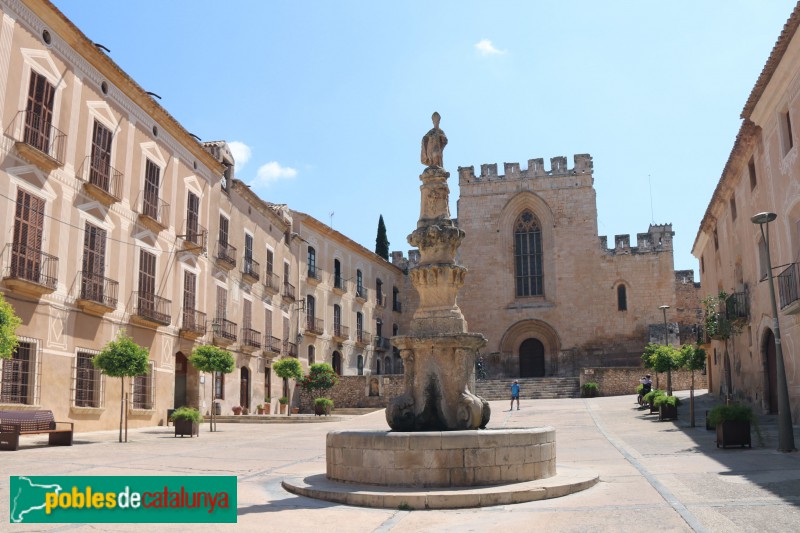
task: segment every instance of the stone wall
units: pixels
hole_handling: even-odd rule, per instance
[[[640,367],[618,368],[583,368],[580,377],[580,383],[593,382],[598,384],[600,396],[609,396],[634,394],[640,379],[647,371]],[[672,391],[687,390],[691,389],[691,372],[687,370],[677,370],[672,372]],[[650,370],[654,388],[666,389],[666,373],[656,374]],[[694,375],[695,389],[704,389],[708,387],[707,376],[696,371]]]
[[[325,395],[334,401],[334,408],[343,408],[386,407],[390,399],[402,393],[403,389],[403,375],[365,375],[361,376],[340,376],[338,384]],[[301,391],[300,400],[301,413],[313,412],[313,400],[310,394]]]

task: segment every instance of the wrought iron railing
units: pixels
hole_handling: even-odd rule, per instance
[[[735,320],[741,318],[747,318],[749,315],[749,304],[747,292],[739,292],[729,295],[725,302],[725,311],[726,317],[730,320]]]
[[[18,243],[11,243],[7,246],[9,261],[3,277],[24,280],[55,290],[57,286],[58,258],[33,247]]]
[[[377,350],[384,351],[389,350],[390,346],[390,339],[386,337],[378,336],[374,336],[374,346]]]
[[[206,323],[207,317],[205,313],[194,309],[183,309],[182,318],[182,324],[181,329],[187,331],[201,335],[204,335],[206,330]]]
[[[33,111],[22,110],[18,112],[6,133],[16,141],[23,143],[43,153],[63,165],[66,142],[66,134],[55,127],[41,116]]]
[[[343,292],[347,292],[347,289],[346,280],[340,276],[334,276],[334,288]]]
[[[116,307],[118,300],[118,282],[91,272],[80,271],[81,287],[80,298],[101,304],[112,308]]]
[[[184,232],[182,236],[186,243],[196,246],[199,250],[204,252],[206,250],[206,246],[208,233],[207,229],[198,223],[197,220],[189,219],[184,220]]]
[[[356,297],[365,300],[369,299],[368,298],[368,289],[365,287],[361,286],[357,286],[356,289]]]
[[[171,320],[171,316],[170,307],[172,302],[152,293],[137,291],[133,293],[133,299],[135,303],[134,314],[160,324],[169,325]]]
[[[143,216],[150,218],[162,226],[166,226],[169,215],[169,205],[159,197],[157,191],[147,190],[143,190],[140,194],[139,213]]]
[[[395,300],[394,299],[392,308],[394,312],[398,312],[398,313],[402,312],[402,303],[399,301]]]
[[[349,338],[349,327],[334,323],[333,336],[339,338],[345,339]]]
[[[271,334],[265,334],[264,339],[264,348],[265,350],[273,353],[280,354],[281,352],[282,341],[278,338],[270,335]]]
[[[312,316],[308,316],[306,324],[306,331],[318,335],[322,335],[324,331],[324,320],[320,318],[316,318]]]
[[[217,245],[217,249],[216,258],[232,267],[236,266],[236,248],[230,244],[226,242],[218,241]]]
[[[261,333],[251,328],[247,328],[243,327],[241,331],[242,333],[242,344],[245,346],[256,349],[260,349],[262,345],[261,342]]]
[[[121,190],[123,173],[111,166],[108,160],[102,157],[97,157],[87,156],[78,170],[77,174],[79,179],[98,188],[117,200],[121,199]]]
[[[259,272],[260,268],[260,264],[255,260],[250,257],[245,256],[243,261],[242,270],[242,274],[249,276],[257,281],[261,278]]]
[[[356,343],[364,345],[369,343],[372,335],[368,332],[363,330],[356,330]]]
[[[322,272],[319,268],[315,267],[308,267],[307,273],[307,277],[309,281],[314,281],[318,282],[321,281],[321,276]]]
[[[798,263],[791,264],[777,276],[780,304],[781,310],[800,299],[800,276],[798,273]]]
[[[265,287],[275,292],[280,291],[280,278],[277,274],[273,273],[267,272],[265,276],[264,283]]]
[[[216,336],[230,341],[235,342],[237,338],[237,324],[226,319],[217,318],[212,322],[213,334]]]
[[[293,300],[295,299],[295,286],[287,282],[284,282],[284,289],[283,296],[288,299]]]
[[[289,356],[297,358],[298,354],[298,349],[297,344],[287,341],[289,340],[284,340],[283,343],[284,353]]]

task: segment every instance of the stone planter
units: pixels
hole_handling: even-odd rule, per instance
[[[678,410],[677,406],[672,406],[664,404],[659,406],[659,421],[670,420],[674,420],[678,418]]]
[[[195,435],[199,437],[199,428],[200,424],[189,420],[174,420],[175,436],[176,438],[179,434],[182,437],[186,435],[191,437]]]
[[[299,414],[299,407],[292,407],[291,409],[291,413],[294,414]]]
[[[280,404],[280,414],[286,414],[287,410],[287,405],[285,404]]]
[[[724,421],[717,425],[716,430],[716,441],[717,447],[736,446],[747,447],[751,448],[750,427],[750,422],[744,421]]]

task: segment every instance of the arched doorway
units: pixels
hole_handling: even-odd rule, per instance
[[[767,374],[767,384],[768,390],[766,395],[769,402],[769,414],[776,414],[778,411],[777,388],[777,365],[775,341],[774,333],[768,328],[764,337],[764,342],[763,349],[765,357],[765,362]]]
[[[250,409],[250,397],[249,393],[250,375],[250,370],[246,367],[242,367],[240,375],[240,401],[239,405],[244,408]]]
[[[342,368],[341,355],[338,351],[334,351],[332,355],[332,365],[334,372],[338,375],[342,375]]]
[[[537,339],[526,339],[521,345],[519,349],[519,373],[520,377],[545,377],[544,345]]]
[[[174,395],[173,407],[177,409],[182,406],[188,406],[187,395],[187,375],[188,361],[185,355],[181,352],[177,352],[175,362]]]

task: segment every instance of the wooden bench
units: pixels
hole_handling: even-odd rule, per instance
[[[0,450],[7,450],[16,451],[19,447],[19,439],[20,435],[43,434],[49,434],[49,445],[60,446],[71,446],[73,442],[73,432],[74,424],[70,422],[56,422],[51,410],[38,410],[36,411],[0,411]],[[57,424],[70,424],[70,429],[57,429]]]

